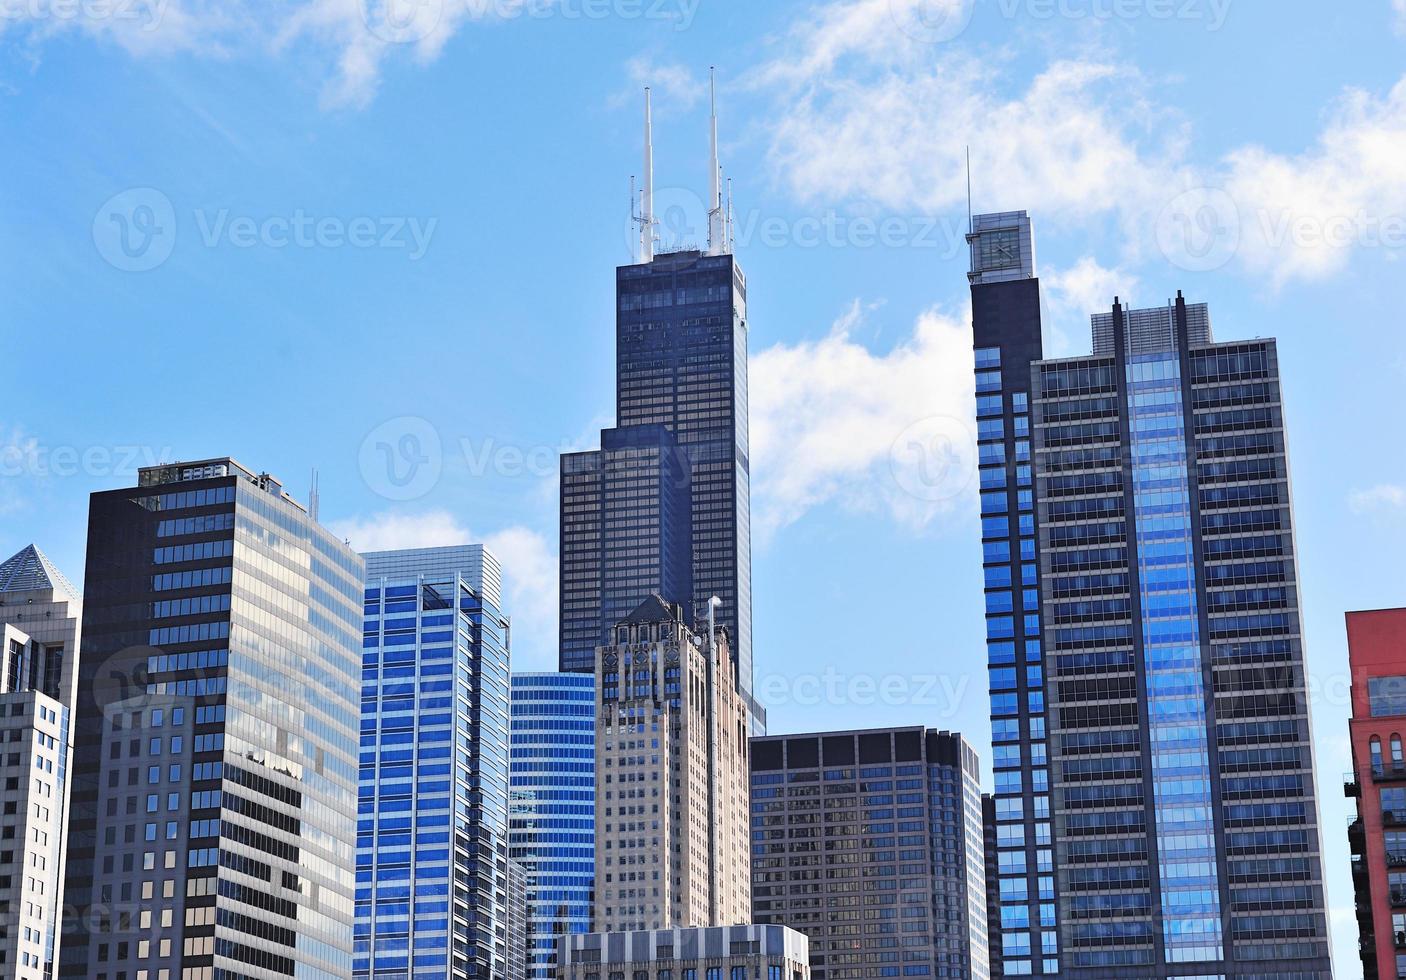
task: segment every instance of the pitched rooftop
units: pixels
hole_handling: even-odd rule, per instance
[[[74,599],[81,598],[78,590],[35,545],[31,544],[0,565],[0,593],[12,593],[32,591],[56,591]]]

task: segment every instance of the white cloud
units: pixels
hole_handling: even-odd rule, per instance
[[[752,84],[777,94],[779,116],[773,130],[769,157],[784,181],[802,200],[867,199],[891,210],[936,213],[966,205],[965,152],[970,144],[978,200],[993,210],[1030,206],[1049,216],[1108,214],[1147,198],[1157,175],[1180,156],[1182,125],[1141,98],[1142,80],[1137,71],[1107,59],[1070,59],[1052,63],[1012,97],[1001,56],[981,57],[955,45],[921,43],[909,22],[940,23],[955,12],[923,0],[844,0],[821,7],[792,30],[775,59],[758,70]],[[982,189],[1000,188],[1000,201]]]
[[[505,603],[513,621],[513,669],[519,671],[553,671],[558,667],[559,572],[558,557],[547,538],[534,530],[520,526],[505,529],[488,535],[483,541],[489,550],[498,556],[505,570]]]
[[[1405,79],[1383,98],[1360,90],[1349,90],[1332,111],[1314,147],[1296,155],[1285,155],[1250,145],[1228,156],[1225,186],[1239,208],[1243,234],[1240,255],[1248,270],[1280,286],[1292,280],[1320,280],[1343,270],[1357,248],[1406,248],[1406,83]]]
[[[662,61],[642,54],[631,59],[625,64],[630,86],[613,100],[615,105],[641,105],[643,87],[650,86],[656,110],[664,100],[682,109],[694,108],[707,94],[707,82],[696,74],[689,66],[676,62]]]
[[[388,512],[364,519],[360,518],[330,522],[329,529],[349,542],[351,547],[359,553],[417,548],[442,547],[472,543],[476,540],[471,532],[459,523],[457,518],[446,511],[435,510],[418,514]]]
[[[59,34],[75,31],[115,43],[137,57],[190,53],[213,58],[271,54],[308,57],[328,76],[323,92],[324,104],[334,107],[365,105],[373,97],[386,61],[404,55],[423,64],[433,61],[452,37],[468,23],[542,18],[558,14],[556,0],[293,0],[277,6],[249,0],[76,0],[0,0],[0,34],[7,26],[24,35],[35,49]]]
[[[856,302],[820,341],[770,347],[755,356],[750,367],[752,456],[755,461],[754,528],[761,540],[802,517],[809,509],[833,501],[854,509],[884,511],[908,526],[921,528],[965,499],[975,482],[975,437],[968,420],[974,416],[970,334],[967,322],[931,310],[920,317],[910,337],[887,353],[875,354],[853,337],[869,313]]]
[[[1061,357],[1087,351],[1091,329],[1090,318],[1092,314],[1110,310],[1116,297],[1126,305],[1135,305],[1139,280],[1135,274],[1123,268],[1106,268],[1087,255],[1069,268],[1046,267],[1041,273],[1042,291],[1048,314],[1044,323],[1046,356]]]
[[[504,571],[504,611],[513,619],[513,668],[518,671],[553,670],[557,666],[558,560],[547,537],[532,529],[517,525],[480,537],[463,525],[455,515],[441,509],[414,514],[390,512],[328,524],[332,531],[350,541],[352,547],[361,552],[448,546],[480,542],[499,559]]]
[[[1136,66],[1095,48],[1049,64],[1029,80],[1016,75],[1006,53],[946,43],[921,43],[922,32],[962,27],[960,0],[835,0],[814,10],[782,39],[774,59],[755,72],[752,84],[776,98],[768,157],[784,185],[804,202],[834,205],[868,200],[900,215],[944,213],[966,206],[966,146],[970,145],[977,207],[981,210],[1030,209],[1054,225],[1106,230],[1110,219],[1123,229],[1121,264],[1148,262],[1189,271],[1211,271],[1232,264],[1277,289],[1291,282],[1320,280],[1342,271],[1357,250],[1375,248],[1390,260],[1406,251],[1406,80],[1385,96],[1349,89],[1328,115],[1315,142],[1296,154],[1243,145],[1215,160],[1196,161],[1190,153],[1190,131],[1180,111],[1147,97],[1148,81]]]
[[[1354,492],[1349,499],[1350,507],[1358,513],[1391,508],[1406,508],[1406,487],[1386,484],[1381,484],[1365,490]]]

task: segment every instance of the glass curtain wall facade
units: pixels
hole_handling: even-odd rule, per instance
[[[606,641],[610,626],[629,615],[644,597],[655,593],[683,600],[693,596],[690,469],[673,434],[661,424],[603,430],[601,450],[562,457],[562,646],[575,651],[563,665],[566,670],[593,670],[595,646]]]
[[[761,713],[753,699],[751,601],[750,465],[748,434],[748,331],[745,276],[732,255],[710,256],[686,250],[617,269],[617,416],[620,429],[659,425],[672,434],[687,468],[690,498],[689,551],[691,594],[677,595],[654,589],[699,616],[710,596],[722,599],[717,622],[728,629],[740,688],[750,703],[755,724],[761,724]],[[585,672],[593,669],[595,646],[605,641],[619,615],[606,614],[591,582],[592,551],[608,554],[617,528],[601,525],[601,508],[589,509],[591,459],[579,457],[563,458],[561,567],[563,585],[560,665],[563,670]],[[633,596],[636,604],[648,597],[646,593]]]
[[[855,980],[878,977],[920,977],[985,979],[989,977],[985,840],[978,756],[960,735],[917,728],[757,738],[753,740],[751,774],[753,917],[758,924],[786,924],[809,937],[812,974],[819,980]]]
[[[1094,355],[1057,361],[1029,357],[1039,320],[1011,314],[1033,278],[983,284],[980,265],[973,272],[996,777],[997,855],[1006,975],[1043,972],[1072,977],[1220,977],[1314,980],[1330,977],[1315,776],[1311,751],[1287,456],[1275,342],[1216,343],[1206,307],[1177,302],[1152,310],[1115,309],[1093,319]],[[976,218],[975,239],[1009,220]],[[973,257],[1008,254],[996,246],[973,250]]]
[[[338,978],[350,973],[354,874],[356,770],[356,627],[363,563],[286,495],[277,481],[226,458],[140,470],[138,487],[93,494],[89,527],[84,646],[78,691],[66,899],[81,927],[64,934],[60,975],[91,980],[163,976],[185,980],[286,976]]]
[[[534,980],[549,980],[556,975],[558,937],[590,932],[594,881],[595,805],[595,744],[596,694],[593,674],[535,673],[512,676],[509,842],[511,858],[522,866],[526,879],[528,974]]]
[[[361,702],[360,800],[357,820],[355,978],[465,978],[504,980],[520,955],[511,927],[508,834],[509,623],[497,606],[498,562],[479,546],[366,554]]]
[[[1033,227],[1025,211],[975,216],[970,240],[972,257],[971,287],[975,354],[979,469],[987,642],[995,780],[993,804],[998,852],[993,872],[999,904],[1001,946],[991,951],[1006,976],[1061,974],[1057,881],[1055,873],[1047,714],[1031,416],[1031,366],[1043,357],[1040,285],[1036,278]]]

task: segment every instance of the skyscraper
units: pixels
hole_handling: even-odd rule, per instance
[[[355,974],[356,978],[459,977],[499,980],[521,971],[526,939],[515,916],[508,853],[508,798],[509,622],[500,610],[500,567],[495,557],[479,545],[366,553],[365,610],[362,664],[360,803],[358,816]]]
[[[1350,729],[1354,769],[1345,782],[1347,793],[1357,799],[1357,819],[1349,826],[1353,879],[1360,938],[1359,950],[1365,980],[1389,980],[1406,974],[1406,747],[1406,608],[1347,613],[1347,623],[1352,689],[1352,714]]]
[[[611,643],[598,648],[596,754],[596,888],[593,931],[599,933],[742,924],[752,916],[747,817],[748,717],[744,700],[736,689],[724,628],[712,628],[710,637],[699,637],[681,607],[652,595],[614,629]]]
[[[72,747],[72,718],[81,630],[82,603],[77,588],[32,544],[0,565],[0,737],[4,750],[0,805],[3,834],[0,850],[0,972],[24,980],[51,980],[56,968],[64,899],[64,872]]]
[[[88,537],[83,650],[79,674],[66,898],[78,927],[64,935],[60,975],[88,980],[349,975],[351,968],[359,674],[357,634],[363,562],[286,494],[275,478],[222,458],[141,469],[136,487],[93,494]]]
[[[522,866],[526,879],[528,974],[533,980],[551,980],[556,974],[558,936],[590,932],[595,871],[595,762],[596,696],[594,675],[562,673],[513,674],[512,678],[509,819],[510,857]]]
[[[1274,340],[1214,343],[1208,308],[1182,300],[1148,310],[1114,309],[1093,319],[1094,354],[1065,360],[1041,360],[1038,295],[1029,220],[1019,213],[976,217],[971,240],[983,531],[1005,975],[1038,972],[1069,977],[1330,977],[1322,868],[1278,359]]]
[[[712,164],[714,176],[707,248],[655,255],[651,139],[647,130],[645,189],[640,262],[617,269],[617,428],[604,435],[602,452],[562,458],[561,622],[560,667],[566,671],[592,671],[595,647],[605,641],[616,621],[653,591],[686,607],[690,617],[701,614],[711,597],[721,598],[717,621],[728,629],[740,686],[759,726],[762,714],[752,701],[753,681],[751,605],[750,480],[747,398],[748,323],[746,278],[733,256],[717,178],[716,138]],[[638,459],[632,477],[609,484],[611,446],[625,444],[678,455],[671,486],[653,487],[658,469]],[[689,515],[671,512],[669,491],[686,482]],[[689,571],[687,576],[670,571],[680,560]]]
[[[988,974],[986,882],[979,758],[962,736],[915,727],[758,738],[752,741],[752,854],[754,922],[788,925],[808,936],[812,976],[817,980],[915,976],[986,980]]]
[[[999,892],[997,830],[995,799],[991,794],[983,794],[982,803],[986,891],[987,899],[987,943],[989,952],[989,972],[993,980],[1002,980],[1003,975],[1001,954],[1002,938],[1001,904]]]

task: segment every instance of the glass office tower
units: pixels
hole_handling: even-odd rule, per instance
[[[513,971],[521,939],[513,936],[507,843],[509,658],[509,623],[499,610],[500,569],[495,558],[480,546],[465,546],[367,554],[361,698],[360,800],[357,825],[355,977],[390,980],[461,977],[503,980]]]
[[[710,597],[723,599],[716,618],[729,631],[741,689],[759,723],[761,714],[752,700],[753,680],[751,607],[750,484],[747,390],[748,331],[745,276],[732,255],[684,251],[659,256],[650,261],[617,269],[617,391],[618,441],[620,431],[660,425],[672,435],[686,470],[691,505],[687,530],[690,593],[662,583],[631,597],[636,605],[654,591],[685,606],[690,616],[702,614]],[[562,603],[560,665],[564,671],[593,671],[595,649],[633,605],[626,598],[609,608],[600,584],[616,578],[633,561],[658,561],[652,547],[639,553],[615,542],[631,525],[608,521],[611,492],[592,485],[591,471],[602,469],[601,454],[578,454],[562,458]],[[656,517],[640,515],[647,526]]]
[[[590,932],[594,880],[596,692],[593,675],[561,673],[514,674],[512,678],[509,825],[510,857],[522,866],[526,877],[528,975],[535,980],[550,980],[556,976],[558,936]]]
[[[1050,361],[1038,358],[1038,299],[1028,221],[1022,214],[976,218],[972,251],[982,498],[1005,975],[1055,971],[1066,977],[1219,977],[1324,980],[1330,976],[1316,786],[1311,748],[1289,480],[1276,344],[1270,339],[1215,344],[1208,309],[1182,300],[1149,310],[1114,309],[1093,319],[1093,356]]]
[[[988,979],[986,871],[979,758],[961,735],[913,728],[753,738],[751,759],[753,911],[756,924],[786,924],[809,937],[811,971],[816,980],[898,977]]]
[[[275,479],[224,458],[141,469],[137,487],[93,494],[90,502],[83,647],[79,670],[66,900],[75,926],[63,937],[60,975],[88,980],[128,978],[347,977],[351,968],[355,836],[358,601],[364,569],[361,559],[293,502]]]

